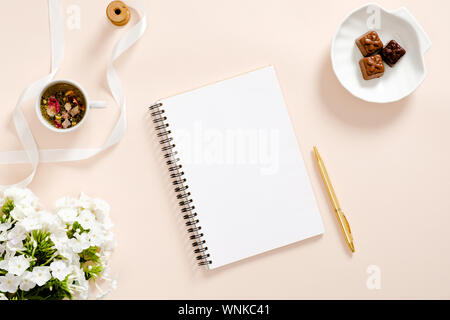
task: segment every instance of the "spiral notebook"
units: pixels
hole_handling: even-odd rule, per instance
[[[199,263],[212,269],[271,250],[297,242],[323,233],[323,226],[305,167],[273,66],[267,67],[159,101],[151,106],[150,110],[179,206],[187,227],[188,235]]]

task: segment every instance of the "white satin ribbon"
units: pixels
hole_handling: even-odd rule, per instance
[[[107,69],[107,80],[111,93],[117,104],[120,110],[120,115],[115,126],[106,142],[100,148],[76,149],[45,149],[39,150],[32,133],[24,116],[21,107],[24,102],[37,96],[47,83],[51,81],[55,75],[64,57],[64,29],[62,7],[61,0],[48,0],[49,9],[50,31],[52,62],[50,74],[28,86],[21,95],[16,105],[13,116],[14,123],[16,131],[25,150],[19,151],[0,152],[0,164],[32,163],[32,171],[30,175],[13,186],[26,187],[34,178],[39,162],[61,162],[85,160],[92,157],[118,143],[124,137],[126,130],[126,103],[124,91],[117,73],[114,67],[114,62],[137,41],[141,38],[147,27],[147,21],[145,13],[143,9],[139,4],[135,3],[133,7],[142,19],[121,37],[114,47],[109,65]],[[0,185],[0,189],[4,189],[11,186]]]

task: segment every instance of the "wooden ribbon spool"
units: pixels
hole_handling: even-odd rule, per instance
[[[127,24],[129,22],[130,18],[130,11],[128,7],[124,2],[120,1],[112,1],[108,6],[106,10],[106,13],[108,18],[114,25],[119,26],[123,26]]]

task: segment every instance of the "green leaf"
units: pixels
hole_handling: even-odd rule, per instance
[[[100,258],[97,254],[99,250],[99,248],[95,246],[91,246],[83,251],[79,254],[80,258],[80,262],[83,266],[83,272],[84,270],[86,280],[94,279],[98,277],[103,270],[103,268],[100,262]]]
[[[99,250],[99,248],[95,246],[92,246],[87,249],[84,250],[79,254],[81,263],[88,262],[93,262],[97,263],[100,262],[100,259],[97,253]]]
[[[3,214],[8,214],[13,210],[15,206],[14,205],[14,201],[12,199],[8,198],[6,198],[1,210]]]
[[[11,199],[10,198],[6,198],[4,203],[1,209],[0,219],[0,223],[3,223],[10,218],[10,212],[15,208],[14,201]]]
[[[64,281],[53,278],[41,287],[37,286],[29,291],[23,291],[19,290],[13,295],[19,300],[62,300],[66,298],[72,300],[72,295],[68,286],[68,276]]]
[[[35,230],[28,234],[25,240],[23,253],[27,256],[32,258],[32,261],[30,263],[30,267],[41,266],[48,265],[54,259],[61,259],[60,255],[56,255],[57,250],[53,242],[50,238],[50,233],[40,230]]]
[[[94,279],[98,277],[103,270],[103,267],[99,264],[97,265],[93,265],[87,266],[86,264],[83,269],[85,273],[85,276],[86,280]]]
[[[75,221],[72,226],[72,227],[67,233],[67,235],[69,239],[73,238],[75,233],[79,230],[79,234],[80,234],[91,231],[89,229],[85,229],[76,221]],[[68,226],[70,226],[69,224]]]

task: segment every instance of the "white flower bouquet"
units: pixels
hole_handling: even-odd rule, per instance
[[[0,195],[0,300],[28,300],[35,299],[42,300],[87,299],[90,295],[91,282],[97,286],[99,293],[99,297],[106,293],[98,286],[97,280],[110,280],[113,288],[115,284],[107,275],[109,258],[115,246],[115,239],[111,230],[112,224],[109,217],[109,205],[104,201],[97,199],[92,199],[83,194],[78,198],[62,198],[56,202],[56,209],[54,213],[49,212],[42,209],[36,196],[29,189],[9,188]]]

